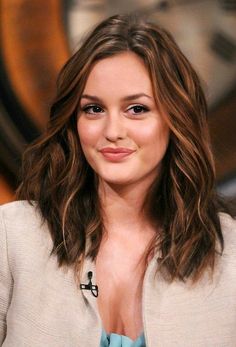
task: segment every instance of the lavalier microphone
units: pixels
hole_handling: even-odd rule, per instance
[[[88,284],[80,284],[80,289],[83,290],[90,290],[92,294],[94,297],[98,297],[98,286],[93,284],[92,283],[92,278],[93,274],[92,271],[89,271],[88,274],[88,280],[89,280]]]

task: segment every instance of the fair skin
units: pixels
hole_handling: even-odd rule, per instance
[[[144,257],[147,248],[156,232],[143,213],[142,208],[147,190],[159,174],[162,160],[167,148],[169,139],[169,130],[159,111],[155,102],[149,74],[141,58],[131,52],[124,52],[97,62],[91,70],[81,98],[77,127],[82,148],[88,162],[99,177],[99,193],[102,206],[105,231],[96,260],[96,276],[99,289],[98,306],[103,326],[107,333],[116,333],[128,336],[132,339],[136,339],[143,331],[141,302],[142,296],[142,282],[146,267]]]

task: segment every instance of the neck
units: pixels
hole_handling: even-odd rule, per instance
[[[103,213],[103,217],[105,228],[110,233],[119,232],[119,234],[123,230],[130,230],[134,232],[141,232],[145,230],[149,224],[144,211],[143,206],[145,199],[147,190],[150,187],[142,183],[139,185],[136,184],[127,186],[123,186],[111,185],[105,182],[101,182],[99,186],[99,192]]]

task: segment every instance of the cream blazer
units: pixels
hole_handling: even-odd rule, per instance
[[[72,270],[59,269],[55,256],[50,256],[52,242],[46,223],[42,225],[39,214],[34,207],[23,201],[19,201],[0,206],[1,221],[0,228],[0,345],[6,347],[99,347],[102,325],[98,312],[96,299],[89,290],[80,290],[75,283]],[[221,214],[221,221],[225,242],[225,252],[218,262],[213,281],[206,274],[198,284],[193,286],[179,282],[169,284],[160,277],[154,279],[155,270],[157,265],[157,254],[150,262],[144,278],[142,298],[144,333],[147,347],[236,347],[236,222],[225,214]],[[93,272],[93,283],[96,283],[95,264],[86,259],[81,283],[88,283],[87,276],[89,270]]]

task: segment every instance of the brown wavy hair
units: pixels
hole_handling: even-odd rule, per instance
[[[214,165],[210,145],[207,123],[207,106],[198,76],[169,33],[157,25],[135,15],[116,15],[105,20],[95,27],[82,44],[80,48],[65,65],[59,75],[57,86],[57,95],[51,108],[50,119],[45,133],[27,148],[23,158],[22,173],[22,182],[17,191],[17,199],[26,199],[31,203],[35,201],[44,220],[47,221],[53,242],[52,254],[57,256],[59,266],[75,266],[76,271],[81,269],[85,257],[96,258],[103,233],[102,213],[98,194],[97,177],[87,162],[81,148],[76,126],[80,98],[89,74],[96,61],[124,52],[132,51],[142,58],[150,74],[156,102],[171,131],[169,146],[163,160],[161,177],[151,186],[146,198],[145,208],[150,221],[161,226],[156,235],[154,243],[150,246],[148,254],[157,246],[161,254],[158,267],[170,280],[179,279],[184,280],[188,278],[198,280],[207,268],[213,270],[217,253],[223,252],[223,240],[218,213],[219,209],[219,201],[214,189],[215,179]]]

